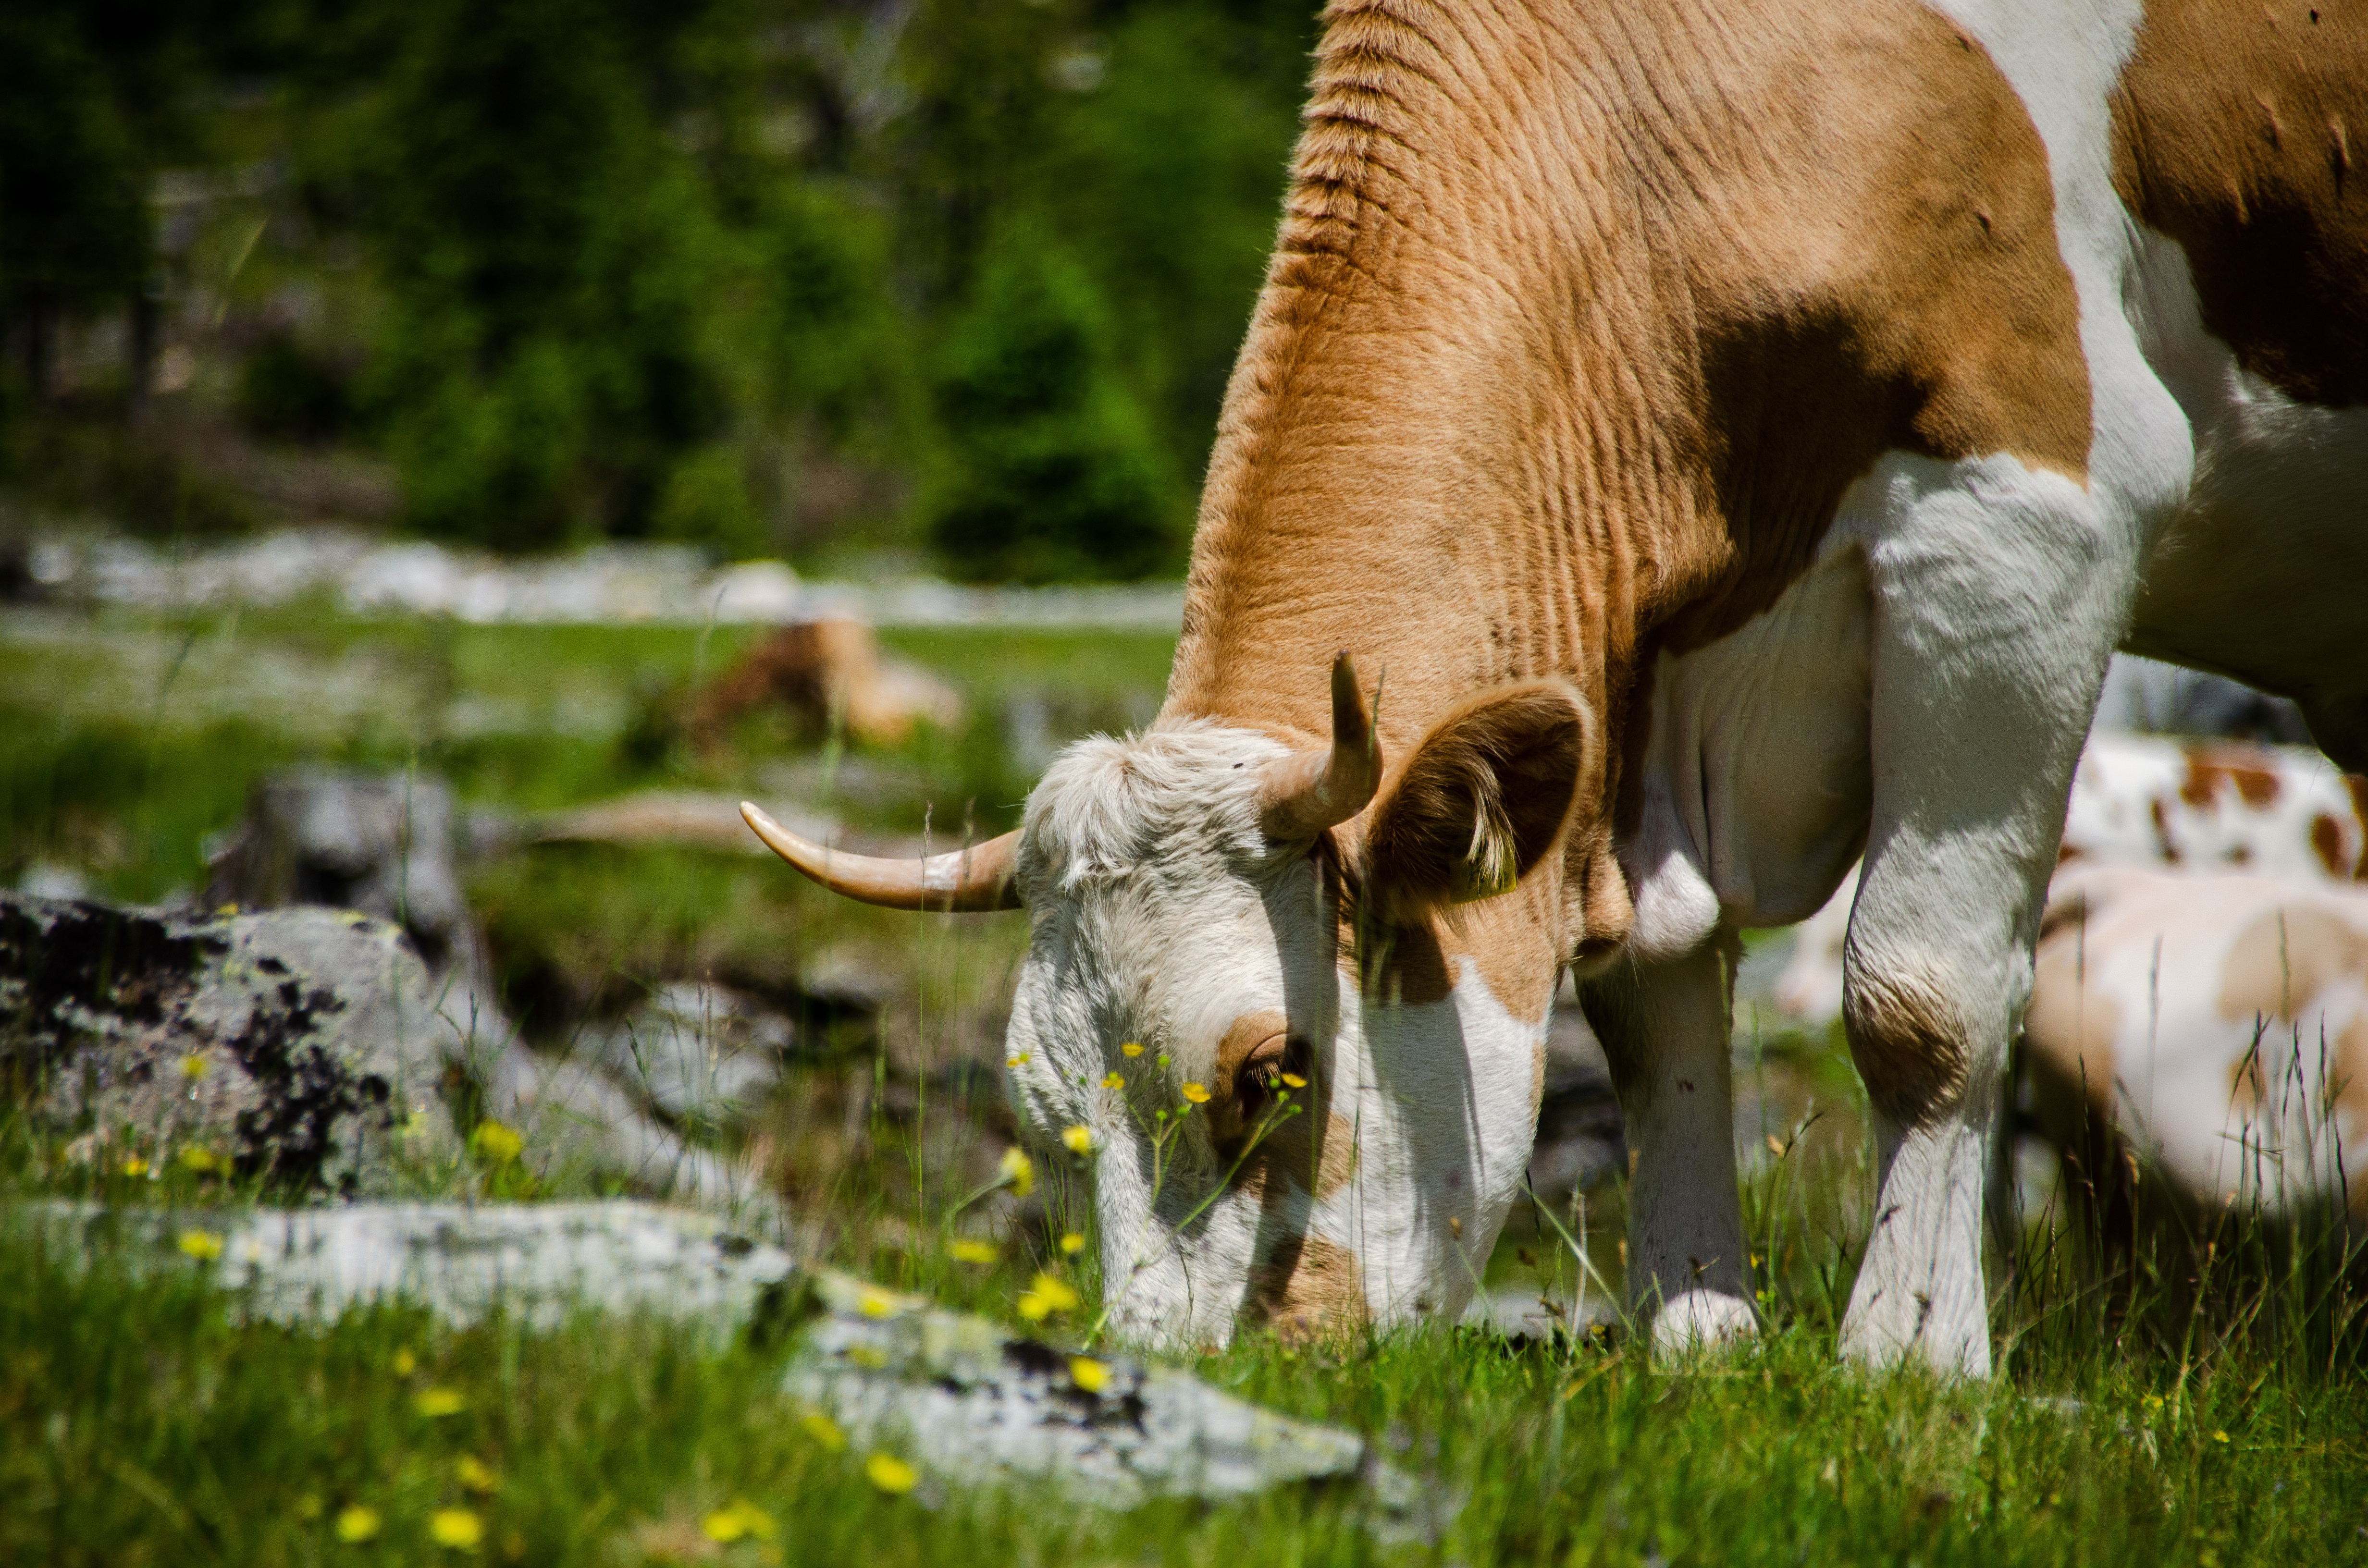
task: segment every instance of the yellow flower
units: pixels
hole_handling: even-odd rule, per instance
[[[180,1232],[177,1243],[179,1250],[191,1258],[203,1262],[218,1259],[223,1251],[223,1239],[220,1234],[201,1230],[192,1229]]]
[[[1211,1097],[1211,1091],[1201,1085],[1189,1082],[1181,1085],[1181,1093],[1188,1101],[1196,1105],[1207,1102]]]
[[[1086,1239],[1078,1233],[1071,1232],[1064,1234],[1059,1241],[1059,1247],[1064,1255],[1073,1256],[1083,1250]]]
[[[725,1507],[708,1514],[701,1522],[701,1530],[709,1539],[721,1544],[728,1544],[748,1537],[769,1540],[777,1531],[777,1523],[769,1514],[743,1499],[735,1499]]]
[[[456,1478],[465,1490],[481,1494],[489,1494],[498,1488],[498,1480],[492,1469],[472,1455],[463,1454],[455,1460],[454,1469]]]
[[[221,1163],[211,1151],[199,1146],[192,1146],[182,1150],[179,1162],[188,1169],[193,1172],[202,1174],[214,1171]]]
[[[1121,1054],[1131,1059],[1140,1057],[1144,1052],[1144,1047],[1138,1042],[1126,1042],[1121,1046]]]
[[[1284,1073],[1281,1074],[1281,1083],[1293,1090],[1306,1087],[1307,1080],[1304,1077],[1295,1074]]]
[[[2165,1401],[2160,1395],[2150,1394],[2144,1397],[2144,1405],[2150,1410],[2157,1410],[2163,1407]]]
[[[2230,1441],[2228,1434],[2224,1430],[2215,1430],[2212,1436],[2214,1442],[2225,1444]]]
[[[859,1296],[859,1307],[864,1316],[873,1319],[883,1319],[894,1314],[898,1305],[891,1295],[873,1288],[866,1287]]]
[[[1077,1357],[1071,1359],[1069,1368],[1073,1382],[1077,1388],[1088,1393],[1099,1393],[1108,1385],[1111,1371],[1106,1363],[1088,1357]]]
[[[820,1446],[832,1452],[843,1450],[847,1441],[844,1433],[828,1416],[818,1412],[810,1412],[801,1417],[800,1425],[806,1434]]]
[[[959,1239],[951,1243],[949,1251],[955,1260],[966,1264],[981,1266],[990,1265],[996,1261],[999,1251],[993,1243],[974,1239]]]
[[[414,1400],[415,1408],[420,1415],[430,1418],[440,1418],[459,1414],[467,1408],[467,1399],[460,1391],[440,1387],[430,1387],[420,1392]]]
[[[864,1467],[865,1475],[879,1491],[891,1495],[900,1495],[911,1492],[917,1483],[918,1474],[913,1466],[884,1452],[875,1452],[867,1459]]]
[[[1062,1143],[1075,1154],[1085,1155],[1092,1152],[1094,1141],[1091,1131],[1082,1125],[1073,1125],[1064,1130],[1061,1135]]]
[[[472,1551],[478,1547],[484,1537],[484,1525],[478,1515],[466,1508],[438,1509],[429,1517],[428,1527],[430,1538],[438,1545],[457,1550]]]
[[[500,1122],[488,1119],[479,1123],[472,1136],[472,1145],[480,1156],[495,1165],[505,1165],[518,1158],[523,1148],[523,1139],[517,1131]]]
[[[1000,1160],[998,1169],[999,1179],[1009,1184],[1015,1196],[1023,1199],[1030,1195],[1035,1184],[1035,1175],[1032,1162],[1026,1153],[1016,1147],[1007,1148]]]
[[[1034,1276],[1030,1288],[1018,1298],[1017,1308],[1021,1316],[1030,1322],[1041,1323],[1053,1313],[1075,1311],[1080,1303],[1080,1297],[1072,1287],[1049,1273],[1040,1272]]]
[[[183,1055],[178,1063],[178,1072],[182,1077],[192,1082],[203,1078],[209,1071],[209,1063],[205,1058],[195,1053]]]
[[[392,1359],[392,1369],[398,1377],[408,1378],[416,1368],[416,1357],[408,1346],[398,1348]]]
[[[377,1511],[367,1506],[357,1505],[345,1508],[337,1515],[334,1528],[337,1540],[347,1543],[359,1543],[367,1541],[376,1537],[381,1528],[381,1517]]]
[[[1113,1071],[1106,1075],[1102,1082],[1102,1086],[1111,1089],[1121,1089],[1124,1085],[1124,1080],[1120,1073]]]
[[[135,1153],[128,1156],[124,1161],[121,1169],[124,1176],[131,1177],[138,1177],[146,1175],[149,1169],[148,1163],[141,1156]]]
[[[1030,1054],[1022,1052],[1011,1055],[1007,1060],[1007,1064],[1008,1068],[1016,1070],[1024,1065],[1030,1059]]]

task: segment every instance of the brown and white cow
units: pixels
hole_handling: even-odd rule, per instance
[[[1630,1223],[1631,1288],[1663,1345],[1748,1332],[1755,1321],[1730,1140],[1726,982],[1736,928],[1800,920],[1866,855],[1848,945],[1846,1022],[1879,1124],[1881,1196],[1842,1335],[1849,1355],[1983,1371],[1990,1361],[1980,1245],[1985,1147],[2078,752],[2116,642],[2295,697],[2339,762],[2368,768],[2368,211],[2349,141],[2368,120],[2368,17],[2345,0],[1748,0],[1708,8],[1652,0],[1334,0],[1275,254],[1224,409],[1195,537],[1182,634],[1161,719],[1142,736],[1080,743],[1048,769],[1016,835],[929,867],[861,864],[776,834],[782,853],[837,888],[890,903],[1027,907],[1032,934],[1009,1025],[1015,1105],[1036,1133],[1093,1130],[1103,1279],[1117,1328],[1138,1340],[1211,1343],[1246,1317],[1386,1324],[1459,1309],[1516,1192],[1557,968],[1575,964],[1640,1150]],[[1188,1082],[1216,1092],[1167,1159],[1135,1117],[1183,1107]],[[1228,1171],[1293,1076],[1310,1110]]]

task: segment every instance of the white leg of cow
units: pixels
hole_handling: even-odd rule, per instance
[[[1728,997],[1736,938],[1724,931],[1694,953],[1674,960],[1618,965],[1585,988],[1584,1006],[1611,1066],[1636,1161],[1630,1199],[1627,1276],[1631,1308],[1652,1321],[1654,1346],[1665,1352],[1748,1335],[1756,1327],[1734,1156]]]
[[[2029,994],[2037,913],[2056,848],[2072,773],[2129,590],[2133,544],[2073,481],[1998,458],[1955,464],[1893,458],[1875,475],[1881,515],[1865,540],[1875,604],[1872,654],[1873,808],[1869,845],[1846,946],[1845,1018],[1853,1054],[1868,1089],[1879,1144],[1879,1187],[1871,1236],[1842,1331],[1845,1353],[1875,1363],[1914,1356],[1941,1369],[1986,1376],[1991,1361],[1981,1254],[1986,1161],[2009,1040]]]

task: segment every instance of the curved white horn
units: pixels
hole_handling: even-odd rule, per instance
[[[1277,839],[1308,838],[1356,814],[1372,799],[1381,776],[1381,761],[1370,715],[1359,687],[1350,655],[1345,650],[1338,654],[1332,671],[1333,741],[1328,752],[1305,752],[1272,765],[1267,771],[1262,824],[1267,834]]]
[[[913,910],[977,912],[1020,908],[1023,904],[1012,880],[1018,832],[1012,832],[961,850],[917,859],[892,859],[841,853],[814,843],[784,828],[757,805],[744,801],[739,807],[745,821],[764,843],[788,863],[824,887],[873,905]]]

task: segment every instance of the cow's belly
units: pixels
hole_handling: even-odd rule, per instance
[[[2204,332],[2185,260],[2170,242],[2150,235],[2144,259],[2145,290],[2140,314],[2146,352],[2193,426],[2198,460],[2189,495],[2148,555],[2126,645],[2132,651],[2214,671],[2304,700],[2368,691],[2368,408],[2335,409],[2303,403],[2239,369],[2228,347]]]
[[[1862,554],[1838,525],[1815,565],[1767,610],[1727,637],[1680,655],[1662,654],[1655,672],[1639,781],[1643,811],[1619,851],[1638,912],[1630,950],[1649,960],[1691,951],[1719,924],[1749,926],[1792,924],[1819,909],[1864,846],[1871,794],[1869,736],[1869,595]]]

